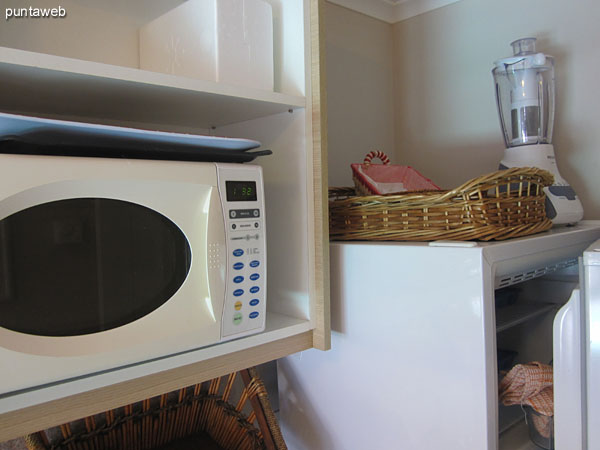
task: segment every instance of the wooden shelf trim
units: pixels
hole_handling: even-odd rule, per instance
[[[313,173],[314,229],[315,250],[314,261],[314,277],[315,291],[318,297],[316,317],[317,321],[314,333],[315,348],[328,351],[331,347],[331,342],[329,286],[329,236],[328,213],[328,194],[327,135],[325,51],[323,0],[311,0],[310,8],[311,16],[311,47],[312,121]]]

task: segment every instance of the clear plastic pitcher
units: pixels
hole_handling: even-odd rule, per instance
[[[497,106],[506,146],[511,147],[532,144],[550,144],[552,139],[555,94],[554,85],[554,61],[552,57],[541,53],[537,53],[535,47],[536,38],[524,38],[515,41],[511,44],[513,48],[513,56],[496,61],[492,72],[495,83]]]

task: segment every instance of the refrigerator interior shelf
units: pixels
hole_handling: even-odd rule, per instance
[[[525,420],[525,413],[523,409],[518,405],[506,406],[499,404],[499,435],[502,437],[503,434],[508,432],[514,426]]]
[[[536,302],[518,302],[518,303],[500,308],[496,309],[496,332],[498,333],[517,325],[525,322],[542,315],[550,311],[558,309],[558,305],[552,303]]]
[[[518,423],[506,430],[506,432],[502,433],[500,437],[498,450],[541,450],[534,443],[530,441],[528,433],[528,426],[524,420],[520,420]]]

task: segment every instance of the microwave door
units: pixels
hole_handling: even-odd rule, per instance
[[[0,200],[0,360],[5,362],[0,373],[0,395],[45,384],[147,361],[216,344],[221,341],[221,319],[223,311],[225,256],[225,233],[215,165],[133,160],[129,162],[56,157],[14,158],[3,158],[3,168],[10,176],[0,177],[3,195]],[[30,176],[25,178],[11,175],[22,169],[25,162]]]
[[[206,257],[210,210],[214,206],[222,226],[222,215],[216,190],[207,184],[135,181],[131,182],[82,180],[55,183],[26,191],[0,202],[0,279],[8,280],[0,294],[0,340],[3,346],[13,351],[50,356],[71,356],[111,351],[117,352],[123,347],[145,348],[148,357],[155,357],[219,342],[222,305],[211,294]]]

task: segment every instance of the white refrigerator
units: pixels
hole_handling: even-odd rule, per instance
[[[403,243],[375,242],[331,242],[331,279],[332,351],[309,350],[278,361],[280,420],[289,450],[367,450],[388,449],[427,450],[537,450],[529,438],[529,428],[520,405],[505,407],[498,402],[498,383],[507,368],[519,363],[537,361],[554,366],[554,445],[557,450],[600,450],[600,240],[600,222],[585,221],[573,227],[558,228],[532,236],[493,243],[467,242]]]

